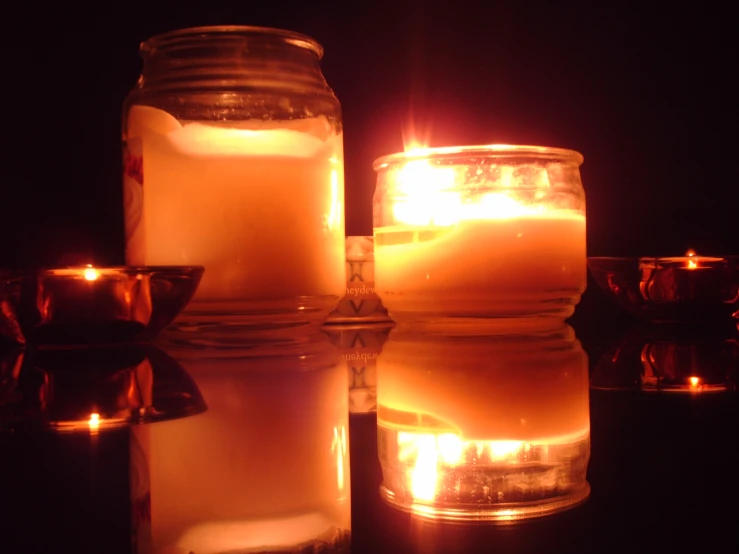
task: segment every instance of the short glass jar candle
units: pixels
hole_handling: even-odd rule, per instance
[[[394,320],[442,320],[452,318],[513,318],[543,316],[564,319],[571,315],[586,285],[586,250],[585,197],[579,171],[583,158],[579,153],[565,149],[531,146],[490,145],[483,146],[422,149],[386,156],[375,161],[374,167],[378,174],[374,199],[375,289]]]

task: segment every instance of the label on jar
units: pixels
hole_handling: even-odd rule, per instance
[[[376,297],[374,286],[374,282],[370,281],[360,281],[358,280],[347,283],[346,294],[347,298],[354,300],[368,299]]]
[[[144,182],[143,163],[143,145],[141,137],[133,137],[123,143],[123,176],[124,198],[125,231],[126,241],[126,262],[130,265],[145,265],[143,235],[143,186]]]

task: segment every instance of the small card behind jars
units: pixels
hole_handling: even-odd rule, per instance
[[[329,315],[328,323],[365,323],[390,321],[388,313],[375,293],[374,284],[374,238],[370,236],[347,236],[346,241],[346,260],[347,284],[345,297],[340,300],[335,310]]]

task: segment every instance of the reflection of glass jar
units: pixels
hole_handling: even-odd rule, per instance
[[[348,546],[351,526],[350,501],[350,475],[348,445],[347,372],[332,346],[324,340],[280,348],[278,352],[257,349],[200,349],[166,346],[166,352],[180,362],[196,382],[209,410],[195,417],[135,427],[132,433],[142,452],[150,485],[150,553],[222,552],[345,552]]]
[[[377,407],[379,455],[383,470],[382,494],[390,503],[423,516],[461,520],[504,520],[521,519],[558,511],[583,501],[590,491],[585,477],[589,456],[589,406],[587,357],[569,327],[550,335],[475,336],[467,332],[456,335],[421,334],[399,328],[391,333],[377,364]]]
[[[585,200],[579,172],[582,156],[577,152],[553,148],[493,145],[493,146],[427,149],[392,155],[377,160],[374,165],[378,173],[374,204],[375,263],[375,288],[393,320],[436,320],[450,318],[503,318],[541,315],[564,319],[572,314],[586,283]]]
[[[672,325],[663,323],[655,326],[637,327],[613,344],[598,360],[591,377],[591,388],[599,390],[640,390],[646,392],[675,392],[698,393],[735,390],[739,373],[739,338],[733,325],[713,326]]]
[[[125,101],[123,118],[126,257],[129,265],[203,265],[207,269],[189,310],[191,314],[241,316],[245,323],[270,326],[297,321],[323,321],[344,291],[343,154],[340,105],[326,83],[319,66],[323,48],[309,37],[281,30],[247,27],[205,27],[170,32],[147,40],[140,46],[145,65],[138,83]]]

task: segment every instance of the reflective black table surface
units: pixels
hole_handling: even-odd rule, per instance
[[[701,552],[739,552],[739,507],[739,396],[735,390],[737,360],[733,331],[705,329],[679,335],[670,347],[669,332],[647,331],[595,297],[586,297],[571,322],[589,358],[591,450],[587,476],[592,491],[586,503],[561,513],[512,525],[453,524],[429,521],[398,510],[383,502],[378,491],[383,478],[378,458],[377,419],[375,413],[352,413],[348,419],[351,478],[351,553],[416,552],[667,552],[691,548]],[[92,406],[75,380],[56,380],[51,388],[47,371],[28,372],[7,361],[3,367],[0,448],[0,552],[17,553],[71,552],[115,554],[136,552],[132,514],[131,425],[208,412],[187,373],[165,365],[166,386],[146,402],[140,394],[148,373],[118,374],[106,386],[116,391],[98,393]],[[60,423],[78,420],[94,409],[105,410],[105,421],[121,421],[93,435],[48,428],[49,417]],[[24,402],[21,394],[44,389],[47,395]],[[33,358],[34,367],[44,367],[44,359]],[[704,371],[698,384],[691,371]],[[3,344],[3,353],[9,358],[9,344]],[[9,377],[23,375],[23,383]],[[325,552],[318,547],[303,552]],[[217,442],[202,447],[218,448]]]

